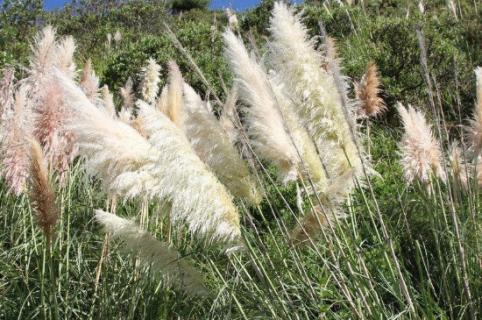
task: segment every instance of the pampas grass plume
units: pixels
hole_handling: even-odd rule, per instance
[[[445,181],[445,173],[442,166],[442,154],[439,143],[434,137],[432,133],[431,128],[428,124],[422,112],[415,110],[410,104],[407,109],[399,103],[397,109],[400,115],[404,128],[404,134],[400,146],[402,159],[401,162],[405,178],[408,183],[412,183],[416,178],[424,184],[428,184],[432,175]]]
[[[123,107],[128,109],[133,107],[135,99],[133,89],[133,82],[131,77],[129,77],[126,82],[124,86],[120,90],[120,94],[122,98],[123,103]]]
[[[116,118],[116,111],[114,103],[113,96],[110,92],[109,88],[106,84],[102,88],[102,99],[104,111],[110,116],[114,118],[115,116]]]
[[[43,231],[47,240],[48,245],[50,246],[54,230],[58,217],[58,207],[56,204],[55,193],[49,181],[47,165],[40,144],[35,140],[31,140],[30,145],[31,166],[30,167],[30,182],[29,197],[39,225]]]
[[[29,170],[29,154],[27,140],[31,135],[31,131],[27,109],[28,111],[27,87],[21,86],[15,94],[13,108],[5,113],[5,121],[3,125],[4,131],[2,138],[1,150],[2,166],[2,172],[10,191],[19,196],[25,190],[26,182]]]
[[[169,245],[158,240],[147,232],[142,230],[133,222],[110,213],[100,210],[95,210],[95,219],[104,227],[105,231],[111,233],[113,237],[122,241],[124,245],[129,251],[138,256],[143,263],[150,266],[151,270],[164,273],[167,277],[180,281],[179,286],[187,291],[187,293],[198,295],[202,295],[206,294],[206,290],[202,283],[202,276],[185,258],[181,258],[179,253],[175,250],[169,247]]]
[[[150,104],[153,104],[156,100],[158,92],[158,85],[160,81],[160,72],[161,68],[156,62],[153,58],[149,58],[146,65],[143,69],[143,76],[141,84],[141,94],[143,99]]]
[[[96,75],[92,67],[92,62],[90,57],[86,62],[82,71],[80,82],[80,86],[89,100],[95,104],[99,98],[99,79]]]
[[[247,130],[255,150],[259,156],[274,163],[279,169],[282,180],[286,182],[297,178],[297,172],[299,160],[295,149],[285,128],[284,123],[273,92],[270,85],[267,75],[260,65],[250,57],[243,43],[233,32],[228,30],[223,35],[225,46],[226,57],[235,75],[235,81],[239,88],[240,98],[250,106],[246,110]]]
[[[270,44],[270,62],[285,84],[290,97],[300,103],[298,113],[300,118],[314,140],[321,154],[329,176],[333,179],[348,177],[347,172],[353,172],[356,177],[362,177],[364,173],[360,154],[350,130],[350,123],[354,123],[353,115],[343,109],[346,107],[342,104],[343,85],[336,85],[334,76],[325,71],[322,67],[324,57],[315,48],[315,41],[309,38],[308,31],[297,16],[283,3],[276,1],[270,21],[270,30],[273,38]],[[354,185],[353,181],[349,179],[344,183],[347,194]]]
[[[256,188],[246,164],[240,157],[230,140],[228,136],[214,115],[208,109],[198,94],[185,82],[184,87],[185,113],[183,125],[184,130],[196,153],[213,171],[219,179],[235,197],[239,197],[245,199],[252,204],[257,204],[261,201],[261,197]]]
[[[377,67],[374,63],[370,62],[368,65],[366,72],[363,76],[360,82],[355,84],[355,93],[360,105],[358,113],[365,117],[375,117],[379,115],[387,109],[382,98],[379,97],[380,88],[380,82]]]
[[[66,74],[69,78],[74,79],[76,75],[76,66],[74,60],[74,53],[76,49],[75,39],[71,36],[65,36],[62,40],[57,46],[57,59],[56,64],[60,70]]]
[[[171,120],[174,123],[179,127],[183,126],[182,125],[183,119],[182,120],[183,112],[183,80],[182,75],[178,66],[174,61],[169,61],[168,65],[169,73],[169,78],[167,98],[167,107],[166,114]]]

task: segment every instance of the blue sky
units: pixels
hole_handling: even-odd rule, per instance
[[[228,7],[232,8],[236,10],[243,10],[254,6],[260,2],[260,0],[211,0],[211,8],[224,8]],[[48,9],[52,9],[62,7],[66,3],[70,1],[66,0],[44,0],[45,7]],[[292,1],[298,3],[302,0],[295,0],[297,1]]]

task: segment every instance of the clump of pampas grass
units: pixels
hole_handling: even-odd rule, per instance
[[[430,125],[427,122],[422,112],[415,110],[410,104],[407,109],[399,102],[397,109],[400,115],[404,128],[404,134],[400,145],[401,153],[401,162],[403,169],[405,179],[410,184],[416,179],[428,186],[432,176],[445,180],[445,174],[442,164],[442,154],[439,143],[433,136]]]
[[[95,210],[95,218],[104,227],[105,231],[111,233],[114,239],[118,239],[122,241],[127,250],[139,257],[141,262],[150,267],[153,271],[162,273],[173,280],[179,280],[173,283],[179,284],[181,288],[185,289],[187,293],[198,295],[202,295],[206,294],[206,290],[202,283],[202,276],[186,259],[181,257],[177,251],[169,247],[169,245],[158,240],[146,231],[142,230],[133,222],[110,213],[100,210]]]
[[[285,4],[277,2],[274,7],[270,21],[270,28],[272,39],[269,45],[269,61],[282,79],[291,98],[299,102],[298,114],[303,124],[308,130],[321,154],[324,155],[323,161],[331,179],[342,179],[347,194],[354,185],[349,173],[353,172],[354,176],[359,178],[364,174],[359,149],[355,143],[356,134],[352,133],[349,125],[354,123],[353,116],[345,107],[342,102],[341,88],[335,83],[335,78],[323,68],[324,56],[315,49],[315,41],[309,38],[307,29]]]
[[[375,117],[383,113],[386,109],[383,99],[379,97],[380,88],[380,82],[377,67],[374,63],[370,62],[367,67],[367,69],[360,82],[355,84],[355,91],[356,97],[360,103],[359,107],[358,112],[361,116],[366,118],[371,117]]]
[[[244,101],[249,107],[245,108],[246,114],[247,131],[254,149],[260,157],[272,162],[278,167],[281,179],[285,182],[296,180],[298,171],[299,159],[296,151],[285,128],[284,122],[275,97],[270,85],[268,77],[262,67],[250,56],[241,40],[231,31],[226,31],[223,35],[225,46],[226,57],[235,75],[236,84],[239,89],[240,99]]]
[[[147,65],[143,68],[142,73],[141,91],[141,95],[144,100],[150,104],[155,103],[158,92],[158,87],[160,80],[160,72],[161,68],[156,62],[153,58],[148,58]]]
[[[38,224],[42,230],[46,238],[48,246],[50,247],[53,236],[55,226],[57,222],[59,211],[57,204],[56,205],[55,193],[49,179],[47,164],[45,160],[43,152],[39,143],[35,140],[31,140],[30,145],[30,179],[29,197],[37,219]]]
[[[210,167],[219,179],[235,197],[245,199],[252,204],[257,204],[261,201],[261,197],[256,187],[246,164],[241,158],[237,151],[231,142],[229,137],[214,115],[209,109],[192,87],[185,83],[184,88],[185,114],[183,124],[184,131],[197,155]]]
[[[149,137],[149,142],[134,129],[121,121],[110,117],[93,105],[75,84],[60,73],[56,73],[56,77],[62,85],[64,93],[69,102],[76,119],[68,126],[78,137],[80,153],[86,161],[85,165],[89,173],[97,175],[102,180],[105,190],[110,194],[117,194],[127,198],[131,197],[154,198],[172,203],[171,217],[174,223],[187,222],[190,231],[213,240],[231,240],[240,236],[239,216],[230,196],[225,189],[195,154],[183,133],[164,115],[142,101],[138,102],[140,118],[144,121],[144,127]]]

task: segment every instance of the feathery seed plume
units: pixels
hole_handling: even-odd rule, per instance
[[[2,77],[0,80],[0,124],[3,122],[5,114],[11,107],[13,103],[13,94],[14,90],[13,86],[14,78],[14,68],[7,68],[2,71]],[[2,135],[0,129],[0,142]]]
[[[106,232],[110,232],[114,238],[123,241],[124,246],[131,252],[137,255],[145,265],[150,266],[151,270],[164,273],[167,277],[181,282],[180,287],[184,288],[189,293],[205,295],[206,290],[202,283],[202,275],[190,264],[186,258],[182,258],[178,252],[174,249],[169,247],[169,245],[158,240],[146,231],[142,230],[133,222],[110,213],[100,210],[95,210],[95,219],[104,227]]]
[[[160,81],[160,72],[161,68],[156,62],[153,58],[149,58],[146,65],[143,69],[143,78],[141,84],[141,94],[143,99],[150,104],[154,104],[158,93],[158,85]]]
[[[86,62],[82,71],[80,82],[80,85],[83,91],[90,101],[95,104],[99,101],[99,79],[96,75],[94,70],[92,68],[92,62],[90,57]]]
[[[378,74],[377,67],[374,63],[370,62],[368,65],[366,72],[361,79],[360,83],[355,83],[355,90],[356,96],[360,103],[360,108],[357,112],[364,117],[375,117],[379,115],[387,109],[383,101],[379,96],[380,88],[379,90],[380,82]]]
[[[409,105],[407,110],[400,102],[397,107],[404,127],[404,134],[400,146],[402,159],[401,160],[405,178],[408,183],[412,183],[416,178],[425,184],[429,184],[431,175],[438,177],[445,181],[445,173],[442,166],[442,154],[439,143],[434,137],[432,133],[431,128],[426,121],[424,115]]]
[[[47,240],[48,247],[50,246],[54,230],[58,217],[58,207],[55,198],[55,193],[51,184],[49,181],[47,165],[40,144],[35,140],[30,141],[30,154],[31,158],[30,175],[30,185],[29,196],[39,225],[43,231]]]
[[[240,98],[246,102],[249,106],[246,110],[247,130],[255,150],[261,157],[274,163],[279,169],[282,180],[286,182],[292,180],[296,180],[299,161],[296,151],[285,129],[283,120],[273,92],[270,87],[269,81],[265,72],[259,64],[250,57],[243,43],[233,32],[228,30],[223,35],[225,46],[226,57],[235,75],[235,80],[239,88],[240,94]]]
[[[183,85],[184,81],[182,75],[178,66],[174,61],[169,61],[168,65],[169,71],[169,78],[167,98],[167,112],[166,114],[171,120],[174,123],[179,127],[181,127],[183,122],[182,115],[183,117]]]
[[[239,226],[239,215],[232,201],[232,197],[196,154],[183,132],[162,113],[142,101],[138,101],[139,115],[144,120],[144,128],[149,137],[149,141],[160,151],[159,165],[152,169],[157,180],[154,185],[145,187],[149,192],[169,197],[172,202],[172,221],[184,220],[188,223],[191,231],[209,235],[213,238],[232,240],[238,237],[240,233]]]
[[[29,78],[34,82],[40,82],[42,78],[49,70],[52,67],[56,64],[57,60],[57,46],[55,38],[56,36],[56,30],[52,26],[48,25],[41,30],[35,37],[34,42],[31,46],[32,56],[30,60]]]
[[[173,223],[187,222],[190,231],[213,240],[231,240],[240,236],[239,216],[230,196],[225,189],[195,154],[183,133],[163,114],[141,101],[138,102],[140,117],[144,122],[143,126],[149,138],[149,142],[129,125],[110,117],[93,105],[76,85],[60,73],[55,73],[76,118],[68,127],[78,136],[80,154],[85,158],[87,171],[100,177],[107,193],[122,195],[128,198],[139,196],[158,199],[162,201],[170,200],[172,204],[172,219]]]
[[[185,83],[184,90],[185,112],[183,126],[185,133],[197,155],[211,168],[218,178],[234,196],[242,198],[253,204],[257,204],[262,200],[251,177],[248,167],[232,144],[228,136],[214,115],[209,111],[200,97],[191,86]]]
[[[2,172],[10,191],[19,196],[25,189],[29,168],[29,162],[28,139],[31,135],[31,131],[29,123],[27,91],[26,86],[21,86],[15,94],[13,108],[5,112],[4,132],[2,138],[1,150],[2,166]]]
[[[74,53],[76,49],[75,39],[71,36],[65,36],[62,40],[57,46],[57,59],[56,64],[60,70],[70,78],[74,79],[76,74],[76,66],[74,60]]]
[[[325,156],[323,160],[329,175],[333,179],[340,179],[344,177],[350,177],[347,172],[353,172],[356,177],[361,177],[363,173],[361,159],[351,133],[349,123],[354,123],[351,113],[345,116],[342,98],[333,76],[325,71],[322,67],[323,56],[315,48],[314,40],[310,39],[306,28],[287,6],[280,2],[276,2],[270,20],[271,24],[270,29],[272,36],[272,40],[270,44],[270,61],[285,83],[292,99],[299,101],[300,105],[298,112],[300,118],[314,140],[321,154]],[[347,194],[354,185],[351,178],[344,182]]]
[[[102,95],[103,109],[108,115],[112,117],[116,117],[116,111],[113,98],[113,95],[110,93],[109,88],[106,84],[102,88]]]
[[[133,82],[131,77],[129,77],[124,86],[120,90],[120,94],[122,98],[124,108],[133,108],[135,99],[133,89]]]

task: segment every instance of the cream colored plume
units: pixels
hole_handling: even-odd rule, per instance
[[[74,79],[76,75],[76,65],[74,61],[74,55],[76,48],[75,39],[71,36],[65,36],[57,46],[57,59],[56,64],[61,71],[70,78]]]
[[[209,166],[219,179],[235,197],[245,199],[252,204],[257,204],[261,201],[261,197],[256,188],[246,164],[240,157],[230,140],[213,113],[210,112],[198,94],[185,82],[184,87],[185,114],[183,124],[184,131],[197,155]]]
[[[240,235],[239,216],[230,196],[225,189],[195,154],[183,133],[166,117],[141,101],[139,101],[140,117],[143,121],[143,126],[150,138],[149,142],[129,125],[110,117],[93,105],[74,83],[58,72],[56,76],[63,87],[65,97],[69,100],[75,117],[69,127],[78,137],[80,153],[85,159],[87,171],[100,177],[106,192],[127,197],[140,197],[155,198],[161,201],[172,201],[172,222],[177,223],[187,222],[190,231],[213,240],[228,240],[236,238]]]
[[[113,95],[111,94],[107,85],[102,86],[102,102],[103,110],[110,116],[114,118],[116,117],[116,112],[113,97]]]
[[[240,92],[240,98],[250,106],[246,108],[247,131],[250,137],[251,142],[255,150],[260,157],[272,162],[278,167],[282,180],[286,182],[292,180],[296,180],[299,162],[297,153],[284,126],[284,122],[275,97],[266,74],[260,65],[253,59],[249,55],[242,41],[231,31],[226,31],[223,35],[225,46],[226,57],[235,75],[235,80]]]
[[[433,136],[431,128],[426,121],[424,116],[420,111],[416,111],[413,107],[409,105],[407,110],[403,105],[399,103],[397,109],[401,117],[404,128],[404,134],[400,145],[401,157],[401,162],[405,178],[408,183],[412,183],[416,178],[424,184],[429,184],[431,176],[438,177],[445,181],[445,173],[442,164],[442,154],[439,143]]]
[[[181,127],[183,122],[182,115],[183,117],[183,80],[182,75],[178,66],[174,61],[169,61],[168,65],[169,71],[169,78],[167,96],[167,100],[165,103],[161,104],[160,108],[164,108],[166,110],[163,110],[168,117],[174,123],[179,127]]]
[[[132,108],[134,105],[135,99],[133,89],[133,82],[131,77],[129,77],[124,86],[120,90],[120,94],[122,98],[124,108]]]
[[[30,116],[28,112],[29,108],[27,96],[27,90],[26,86],[21,86],[17,91],[14,98],[13,107],[5,111],[4,123],[2,123],[2,135],[0,155],[2,161],[1,172],[4,177],[9,190],[18,195],[25,191],[26,184],[26,180],[28,176],[30,163],[29,160],[29,147],[28,140],[31,136]]]
[[[160,80],[160,72],[161,68],[156,62],[153,58],[149,58],[146,65],[143,69],[143,76],[141,84],[141,94],[143,99],[150,104],[153,104],[156,100],[158,92],[158,87]]]
[[[104,227],[105,231],[111,233],[114,239],[121,240],[126,248],[132,253],[138,256],[143,263],[148,266],[154,271],[163,273],[170,280],[175,284],[192,294],[205,294],[206,290],[202,283],[202,276],[191,264],[187,258],[182,258],[178,252],[167,244],[158,240],[146,231],[140,229],[134,222],[101,210],[95,210],[95,218]]]
[[[162,113],[142,101],[138,101],[139,115],[143,120],[143,127],[149,137],[149,141],[156,147],[160,154],[159,165],[151,169],[157,180],[146,185],[146,192],[172,200],[172,221],[186,220],[191,231],[209,235],[213,238],[234,239],[240,235],[239,224],[239,215],[233,203],[232,198],[225,188],[198,157],[183,132]],[[134,184],[138,178],[133,177]]]
[[[287,85],[287,92],[291,98],[299,104],[298,113],[300,118],[314,140],[319,150],[331,179],[347,179],[343,181],[347,194],[354,185],[349,173],[353,172],[356,177],[361,177],[363,173],[362,162],[351,132],[349,124],[354,122],[354,118],[343,106],[339,86],[335,82],[335,78],[322,68],[323,55],[315,49],[315,42],[309,38],[307,29],[285,4],[279,2],[275,4],[272,14],[270,30],[272,35],[270,50],[269,61]]]
[[[167,115],[168,113],[168,107],[169,109],[168,103],[169,87],[167,83],[163,88],[162,87],[161,93],[158,98],[155,105],[156,109],[162,112]]]
[[[80,86],[85,94],[92,103],[96,104],[99,99],[99,79],[95,73],[92,67],[92,63],[90,57],[86,62],[82,71],[80,82]]]
[[[472,150],[475,155],[479,155],[482,151],[482,67],[478,67],[474,70],[476,77],[476,101],[473,118],[470,121],[469,125],[466,129],[469,142]]]
[[[299,166],[299,172],[305,181],[307,186],[311,189],[310,178],[313,183],[317,193],[325,193],[328,183],[328,182],[324,168],[315,146],[307,130],[303,127],[296,110],[299,106],[295,105],[293,101],[289,97],[285,95],[285,85],[275,73],[271,73],[270,82],[287,127],[293,141],[302,160]]]
[[[32,56],[30,60],[29,78],[33,81],[38,82],[57,62],[57,46],[55,36],[56,38],[56,30],[52,26],[48,25],[41,30],[35,37],[34,42],[31,46]]]

